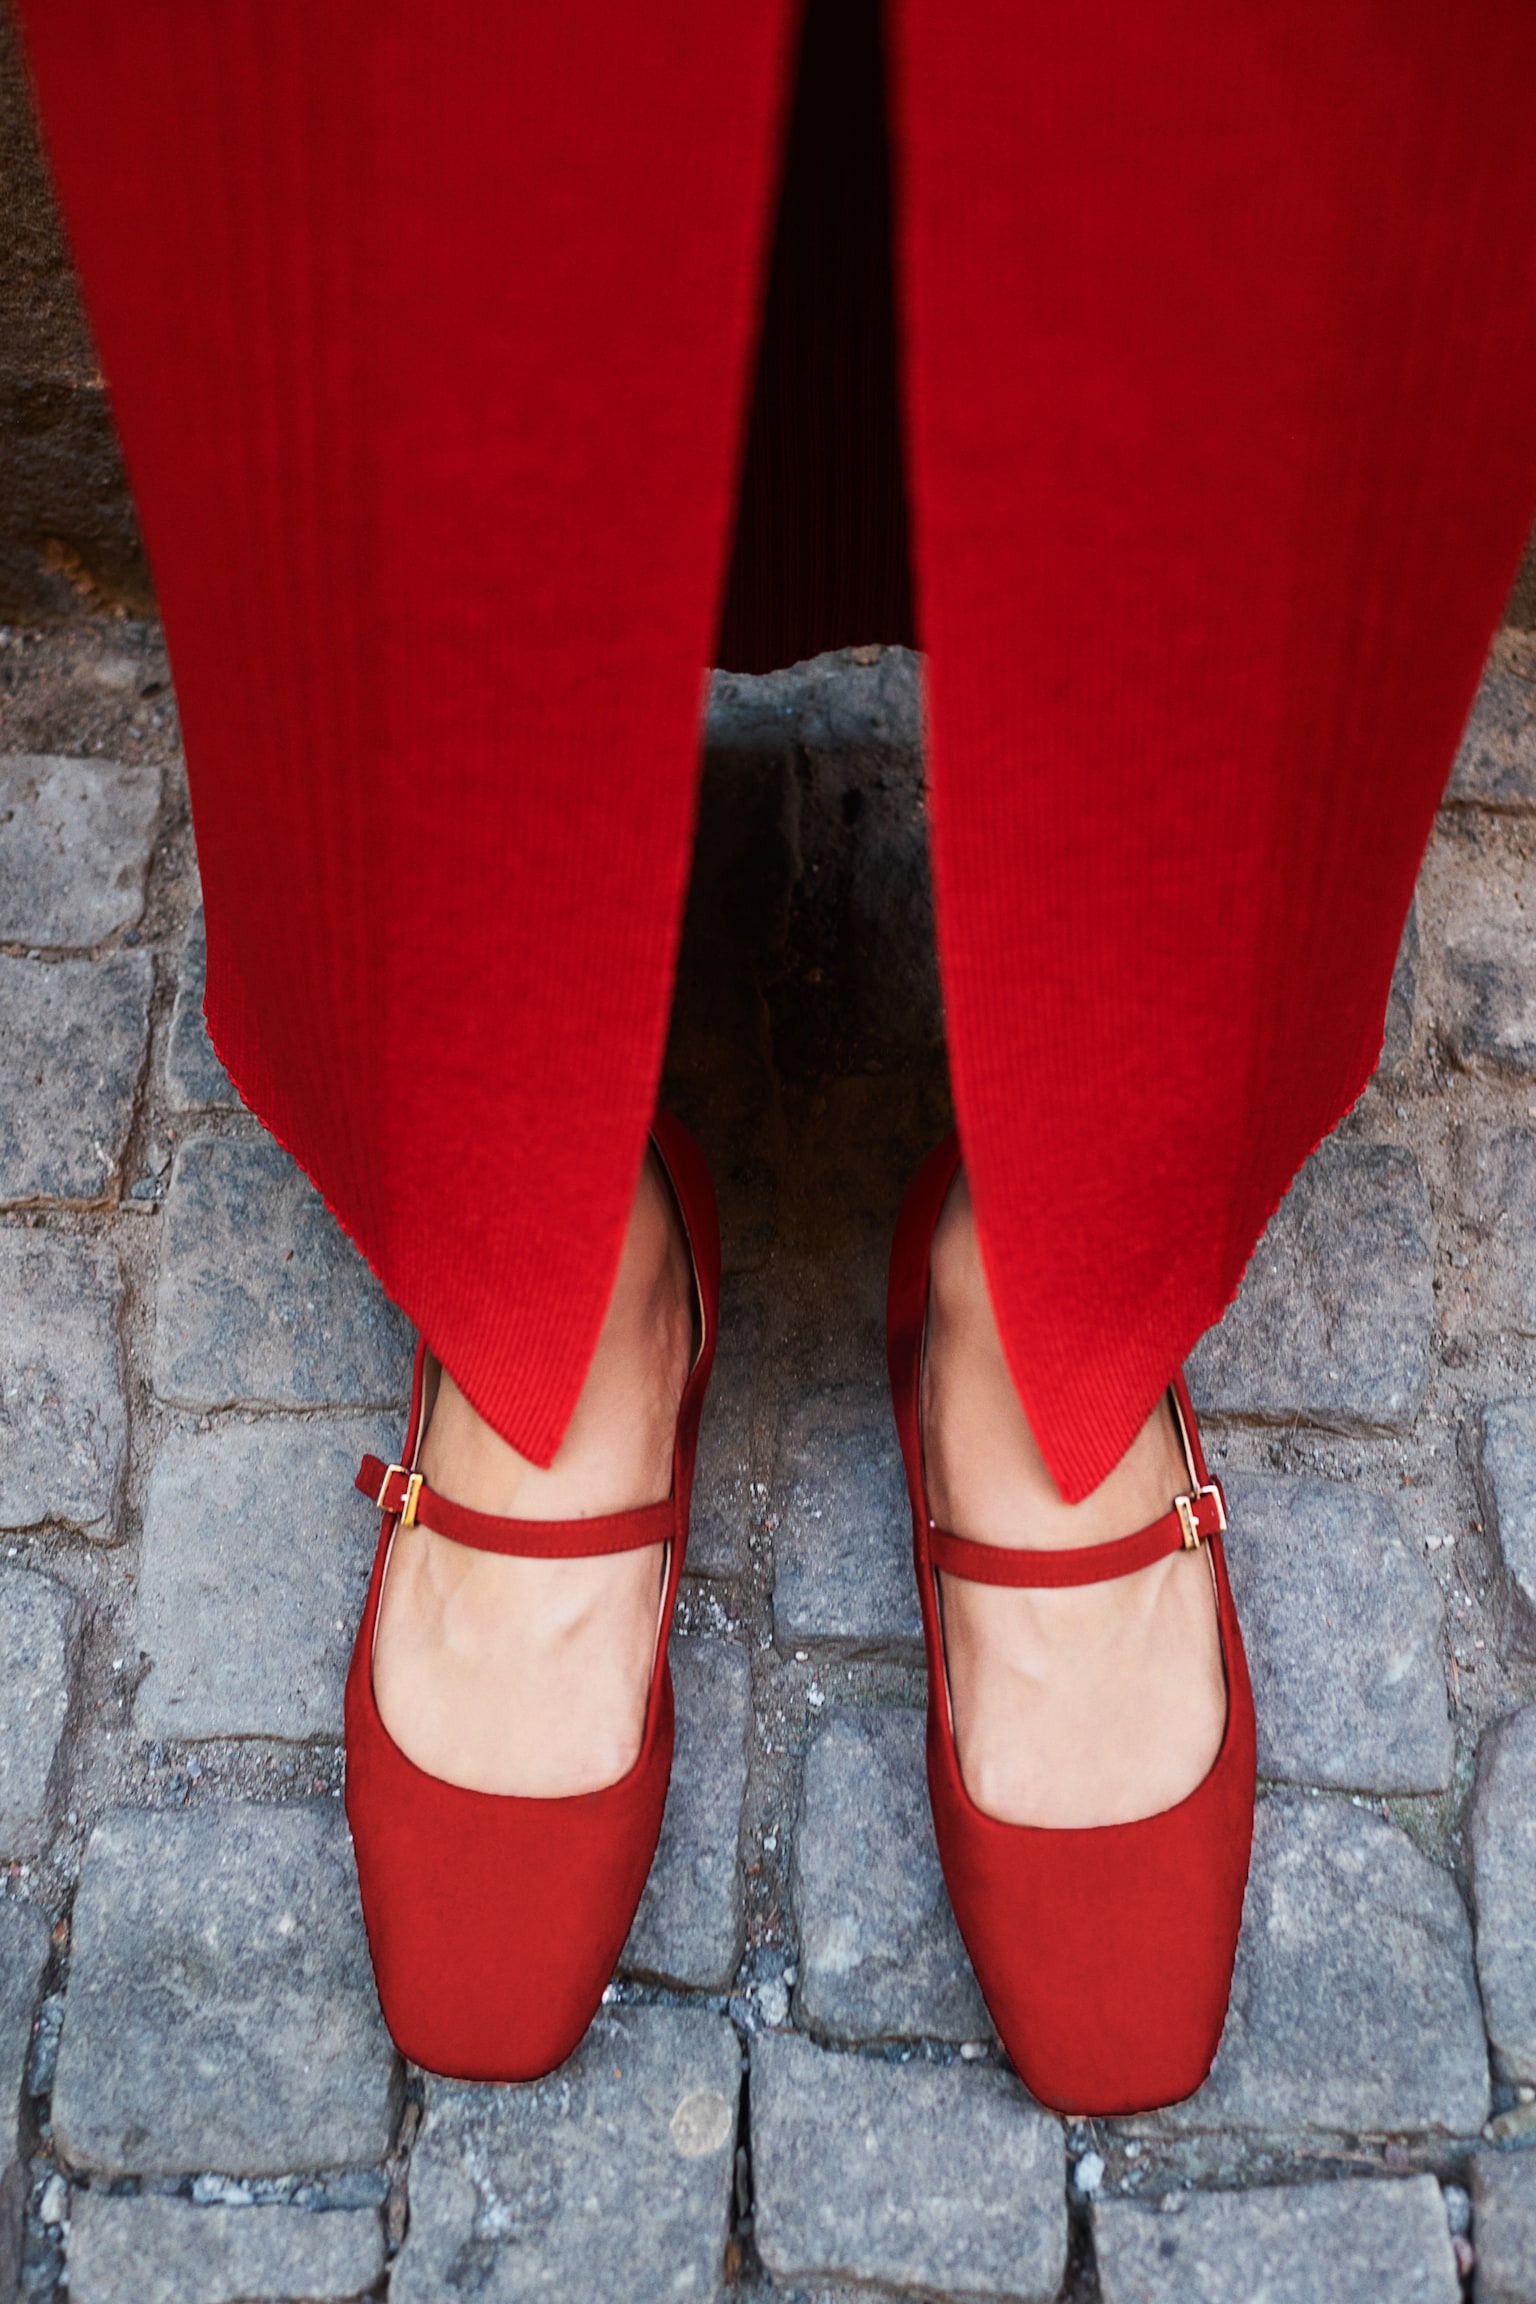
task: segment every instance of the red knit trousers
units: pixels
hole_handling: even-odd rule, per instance
[[[703,673],[718,629],[797,27],[793,0],[570,0],[536,9],[460,0],[25,0],[22,11],[48,142],[140,505],[181,700],[206,901],[212,1031],[243,1094],[298,1157],[478,1407],[526,1455],[549,1460],[580,1390],[616,1265],[658,1077],[690,847]],[[1079,1497],[1118,1459],[1180,1358],[1223,1307],[1292,1172],[1369,1076],[1415,867],[1536,498],[1536,13],[1527,0],[1074,0],[888,0],[895,281],[917,636],[927,653],[932,842],[953,1086],[988,1274],[1017,1389],[1062,1491]]]

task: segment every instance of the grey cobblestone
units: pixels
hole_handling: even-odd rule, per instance
[[[1439,2185],[1428,2175],[1397,2181],[1348,2180],[1237,2192],[1168,2195],[1160,2206],[1107,2199],[1093,2207],[1093,2229],[1103,2304],[1457,2304],[1461,2293]]]
[[[505,2304],[545,2298],[564,2304],[712,2303],[722,2292],[736,2137],[741,2055],[728,2021],[701,2010],[634,2007],[602,2012],[570,2061],[548,2080],[527,2086],[485,2087],[429,2079],[424,2120],[412,2160],[410,2229],[391,2279],[391,2304]]]
[[[240,1109],[240,1098],[214,1050],[202,1012],[206,977],[206,936],[203,908],[199,904],[185,932],[179,963],[177,989],[166,1051],[166,1081],[169,1104],[175,1109]]]
[[[1340,1800],[1273,1798],[1260,1801],[1244,1923],[1226,2028],[1211,2077],[1195,2097],[1150,2118],[1152,2130],[1230,2130],[1277,2134],[1475,2134],[1489,2115],[1489,2079],[1468,1922],[1453,1882],[1396,1827]]]
[[[1483,1738],[1469,1823],[1469,1837],[1477,1926],[1477,1966],[1488,2033],[1504,2077],[1519,2082],[1536,2082],[1536,1705],[1494,1725]]]
[[[1442,1664],[1443,1611],[1438,1587],[1421,1557],[1405,1545],[1393,1504],[1353,1484],[1238,1476],[1227,1482],[1232,1525],[1225,1545],[1254,1683],[1260,1776],[1337,1788],[1416,1792],[1442,1790],[1451,1780],[1455,1746]]]
[[[118,1174],[147,1041],[153,966],[145,953],[124,951],[96,961],[45,962],[0,957],[0,1202],[46,1199],[90,1203],[106,1197]]]
[[[1190,1360],[1190,1381],[1197,1408],[1216,1414],[1271,1421],[1302,1420],[1342,1430],[1403,1430],[1422,1406],[1428,1379],[1435,1229],[1418,1163],[1402,1146],[1329,1139],[1302,1169],[1256,1250],[1238,1297],[1220,1324],[1205,1337]]]
[[[352,1485],[363,1453],[390,1454],[396,1426],[379,1418],[314,1421],[271,1417],[169,1436],[152,1473],[146,1498],[137,1623],[138,1648],[151,1665],[136,1705],[136,1724],[146,1736],[334,1738],[341,1734],[344,1677],[378,1534],[378,1515]],[[261,1638],[231,1638],[231,1626],[260,1625]]]
[[[1458,1135],[1458,1179],[1462,1212],[1476,1232],[1470,1279],[1485,1321],[1521,1336],[1536,1336],[1536,1132],[1522,1126],[1491,1130],[1463,1126]]]
[[[677,1717],[674,1764],[657,1852],[621,1962],[622,1968],[675,1984],[716,1992],[728,1990],[743,1952],[744,1924],[739,1837],[751,1712],[750,1670],[744,1649],[734,1639],[673,1638],[670,1649]]]
[[[163,1217],[164,1236],[156,1311],[154,1383],[164,1400],[203,1409],[245,1403],[295,1408],[396,1403],[408,1392],[412,1337],[407,1321],[388,1301],[308,1180],[275,1142],[197,1137],[180,1149]]]
[[[112,1249],[31,1230],[0,1228],[0,1528],[19,1529],[52,1519],[75,1523],[95,1537],[110,1537],[126,1460],[127,1418],[117,1326],[123,1293],[120,1265]]]
[[[74,2195],[67,2251],[70,2304],[252,2304],[252,2300],[303,2300],[303,2304],[358,2297],[381,2277],[385,2266],[384,2234],[378,2213],[366,2210],[312,2211],[287,2205],[201,2206],[173,2196],[118,2197],[94,2189]]]
[[[872,1388],[849,1384],[811,1390],[791,1402],[780,1429],[773,1493],[780,1521],[774,1540],[774,1628],[779,1645],[832,1637],[875,1647],[914,1645],[921,1635],[911,1561],[910,1511],[887,1395]]]
[[[1477,2304],[1536,2304],[1536,2151],[1477,2153],[1472,2163],[1472,2190],[1477,2267],[1475,2292]]]
[[[1526,1080],[1536,1073],[1536,966],[1530,924],[1536,917],[1536,872],[1528,862],[1506,857],[1493,884],[1474,851],[1448,879],[1448,908],[1441,927],[1444,980],[1443,1027],[1450,1049],[1462,1064],[1481,1060]]]
[[[1391,981],[1384,1025],[1383,1047],[1379,1067],[1383,1073],[1390,1073],[1403,1063],[1410,1051],[1416,1014],[1421,947],[1417,896],[1407,914]]]
[[[1479,1466],[1491,1506],[1493,1523],[1505,1568],[1532,1609],[1536,1609],[1536,1397],[1492,1403],[1483,1414]]]
[[[1447,790],[1452,800],[1505,809],[1536,808],[1536,635],[1508,630],[1499,635],[1476,697]]]
[[[793,1894],[800,1941],[799,1972],[794,1994],[795,2020],[812,2032],[841,2042],[921,2035],[961,2042],[989,2037],[992,2027],[951,1912],[938,1859],[926,1789],[923,1719],[915,1711],[848,1711],[830,1721],[807,1755],[793,1857]]]
[[[73,1914],[74,1945],[53,2100],[54,2139],[66,2164],[100,2175],[176,2174],[214,2168],[248,2176],[374,2162],[387,2150],[401,2079],[374,1993],[346,1826],[338,1800],[269,1805],[246,1802],[170,1814],[118,1809],[94,1829]]]
[[[27,2177],[26,2163],[21,2156],[20,2105],[33,2019],[49,1954],[49,1927],[44,1914],[35,1907],[7,1898],[0,1899],[0,2298],[12,2296],[20,2263],[21,2221]]]
[[[33,1858],[46,1844],[54,1819],[61,1741],[71,1701],[79,1651],[82,1612],[74,1594],[55,1578],[0,1560],[0,1856],[9,1859]]]
[[[93,947],[116,931],[133,926],[142,917],[146,871],[160,799],[160,769],[154,765],[52,755],[0,755],[0,943],[69,948]]]
[[[1066,2261],[1065,2157],[1062,2132],[1001,2069],[896,2064],[822,2049],[790,2035],[761,2034],[753,2042],[751,2062],[755,2235],[763,2262],[781,2284],[846,2280],[944,2299],[1007,2299],[1012,2304],[1045,2304],[1058,2293]]]
[[[750,1486],[752,1397],[763,1322],[760,1300],[744,1282],[727,1276],[722,1283],[720,1326],[715,1359],[703,1412],[690,1516],[687,1566],[690,1573],[726,1579],[746,1572],[749,1561],[749,1531],[754,1515]]]

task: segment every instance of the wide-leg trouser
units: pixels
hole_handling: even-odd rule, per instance
[[[690,845],[702,676],[718,612],[794,39],[794,0],[568,0],[545,10],[454,0],[23,0],[46,133],[141,508],[180,693],[207,905],[211,1027],[241,1091],[295,1153],[480,1408],[526,1454],[549,1459],[579,1391],[610,1287],[658,1075]],[[918,630],[929,659],[932,841],[954,1091],[996,1311],[1023,1402],[1060,1486],[1075,1497],[1107,1472],[1193,1340],[1220,1312],[1289,1177],[1374,1065],[1394,951],[1433,810],[1536,499],[1536,13],[1525,0],[1298,0],[1278,10],[1207,0],[888,0],[899,310]]]

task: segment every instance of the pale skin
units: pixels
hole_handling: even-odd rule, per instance
[[[1225,1727],[1226,1697],[1210,1564],[1204,1551],[1179,1553],[1113,1582],[1057,1590],[1009,1589],[941,1578],[944,1635],[958,1755],[967,1790],[978,1807],[1008,1822],[1058,1828],[1127,1822],[1163,1811],[1196,1787],[1214,1762]],[[1011,1548],[1080,1548],[1130,1534],[1162,1516],[1191,1483],[1170,1410],[1161,1401],[1109,1477],[1080,1504],[1065,1505],[1034,1439],[1009,1375],[988,1292],[964,1173],[951,1189],[934,1236],[922,1395],[922,1426],[929,1508],[935,1522],[955,1535]]]
[[[597,1789],[625,1775],[638,1756],[659,1626],[663,1547],[592,1558],[546,1561],[487,1553],[461,1546],[419,1526],[397,1532],[381,1604],[373,1664],[375,1696],[384,1725],[406,1755],[431,1776],[490,1793],[553,1797]],[[511,1447],[476,1413],[445,1369],[419,1461],[428,1483],[455,1502],[498,1515],[544,1520],[586,1517],[660,1501],[670,1493],[677,1410],[696,1343],[692,1263],[670,1191],[652,1149],[648,1150],[626,1232],[616,1281],[584,1388],[552,1465],[541,1469]]]
[[[622,1777],[638,1757],[658,1635],[662,1548],[590,1559],[541,1561],[476,1552],[419,1527],[397,1532],[382,1601],[373,1667],[379,1714],[398,1745],[431,1776],[490,1793],[551,1797],[597,1789]],[[1175,1556],[1112,1584],[1059,1591],[1005,1590],[944,1579],[944,1627],[958,1751],[968,1791],[980,1807],[1007,1821],[1058,1827],[1125,1821],[1158,1812],[1191,1791],[1211,1767],[1224,1732],[1225,1696],[1210,1572],[1203,1553]],[[544,1470],[518,1454],[478,1416],[445,1370],[420,1459],[429,1484],[478,1510],[533,1519],[565,1519],[632,1508],[668,1495],[677,1409],[696,1342],[691,1262],[671,1193],[651,1151],[640,1179],[612,1296],[585,1386],[553,1464]],[[1065,1506],[1035,1444],[1002,1355],[962,1174],[935,1233],[923,1395],[923,1432],[931,1512],[952,1533],[1006,1546],[1049,1547],[1099,1543],[1158,1518],[1189,1482],[1167,1407],[1157,1409],[1111,1476],[1080,1505]]]

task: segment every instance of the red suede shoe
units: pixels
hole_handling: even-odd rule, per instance
[[[680,1402],[669,1499],[634,1511],[562,1522],[527,1521],[472,1512],[433,1492],[414,1468],[423,1435],[426,1349],[419,1344],[403,1461],[390,1467],[366,1458],[356,1484],[383,1509],[381,1536],[346,1690],[346,1802],[376,1980],[386,2021],[402,2053],[431,2071],[474,2080],[526,2080],[547,2074],[576,2047],[594,2014],[626,1938],[652,1862],[668,1791],[675,1713],[666,1645],[685,1553],[700,1413],[714,1355],[721,1255],[714,1194],[704,1157],[678,1121],[659,1113],[651,1135],[672,1185],[693,1257],[703,1336]],[[388,1735],[374,1701],[372,1663],[380,1600],[395,1527],[414,1521],[479,1549],[544,1558],[614,1553],[663,1543],[668,1547],[658,1645],[640,1753],[624,1779],[594,1792],[559,1798],[501,1796],[450,1785],[417,1769]]]
[[[1021,1551],[972,1543],[937,1529],[928,1513],[920,1433],[920,1383],[933,1232],[960,1159],[953,1137],[927,1160],[908,1191],[893,1245],[888,1302],[888,1359],[894,1407],[909,1489],[928,1672],[928,1781],[937,1842],[953,1908],[986,2001],[1013,2065],[1039,2102],[1071,2115],[1126,2115],[1175,2102],[1199,2088],[1214,2058],[1227,2008],[1250,1855],[1255,1787],[1255,1726],[1250,1680],[1219,1537],[1227,1522],[1220,1486],[1209,1478],[1187,1389],[1179,1375],[1170,1390],[1190,1472],[1190,1488],[1161,1520],[1125,1539],[1079,1550]],[[1223,1742],[1209,1774],[1188,1796],[1162,1813],[1126,1824],[1076,1829],[1021,1827],[990,1817],[972,1802],[962,1780],[953,1733],[939,1603],[938,1573],[996,1585],[1056,1587],[1110,1580],[1193,1546],[1205,1548],[1214,1582],[1229,1704]]]

